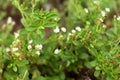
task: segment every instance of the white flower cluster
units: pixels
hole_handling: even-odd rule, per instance
[[[101,14],[104,18],[106,16],[106,12],[105,11],[101,11]]]
[[[30,44],[27,46],[28,50],[31,50],[32,49],[32,45]]]
[[[42,50],[43,47],[42,44],[38,44],[34,46],[36,47],[35,48],[38,50]]]
[[[41,55],[40,51],[36,51],[36,53],[39,57],[40,53]]]
[[[105,8],[106,13],[107,12],[110,12],[110,8]]]
[[[12,47],[12,45],[10,49],[8,46],[5,50],[7,53],[12,52],[13,55],[18,56],[21,54],[18,52],[19,48],[17,47]]]
[[[78,25],[75,29],[78,31],[81,31],[81,29]]]
[[[21,42],[19,38],[18,39],[19,35],[19,31],[15,32],[14,31],[14,36],[15,38],[13,42],[12,43],[11,47],[10,48],[6,48],[6,52],[10,52],[11,51],[14,55],[19,56],[20,54],[19,52],[18,54],[19,47],[17,45]]]
[[[74,29],[71,30],[72,33],[76,33],[76,30]]]
[[[54,51],[54,54],[59,54],[60,52],[60,51],[57,47]]]
[[[71,35],[76,33],[76,31],[79,31],[80,33],[81,29],[78,25],[76,28],[71,30],[71,33],[68,34],[70,37]]]
[[[98,19],[102,22],[104,22],[102,18],[100,18]]]
[[[59,33],[60,31],[58,27],[53,30],[54,32],[55,33]]]
[[[97,5],[100,3],[98,0],[94,0],[93,3]]]
[[[31,45],[33,41],[34,40],[29,40],[28,43],[27,49],[30,50],[32,49],[32,45]]]
[[[19,56],[21,54],[18,52],[16,52],[20,49],[16,47],[14,47],[11,49],[8,47],[5,49],[7,53],[11,51],[13,55],[14,53],[15,56]]]
[[[19,50],[18,48],[12,48],[12,52],[15,52]]]
[[[6,52],[10,52],[10,48],[8,46],[6,49]]]
[[[19,38],[18,39],[19,35],[19,31],[15,32],[14,33],[14,38],[15,36],[14,40],[10,46],[11,47],[8,47],[4,50],[8,53],[11,52],[12,54],[13,55],[18,57],[19,56],[20,56],[19,50],[21,47],[21,42]]]
[[[31,44],[32,44],[33,40],[31,38],[31,41],[30,39],[28,43]]]
[[[17,39],[19,36],[19,32],[14,32],[15,39]]]
[[[12,17],[8,17],[7,22],[7,24],[15,25],[15,21],[12,20]]]
[[[84,9],[86,13],[89,13],[89,10],[86,8]]]
[[[104,18],[106,16],[106,12],[110,12],[110,8],[105,8],[105,11],[101,11],[101,14]],[[104,22],[103,18],[100,18],[98,19],[102,22]]]
[[[120,21],[120,16],[119,17],[118,15],[117,20]]]
[[[105,8],[105,11],[101,11],[101,14],[104,18],[106,16],[106,12],[110,12],[110,8]]]
[[[65,27],[61,27],[61,28],[60,30],[58,27],[54,29],[53,32],[55,33],[59,33],[61,29],[62,33],[63,32],[66,32],[66,28]]]
[[[36,54],[39,55],[40,55],[40,50],[42,50],[43,46],[42,44],[37,44],[36,46],[35,44],[35,49],[37,49]]]
[[[61,31],[64,32],[66,32],[66,28],[65,27],[61,27]]]
[[[37,49],[36,54],[39,55],[40,55],[40,51],[42,50],[43,46],[42,44],[36,44],[35,47],[36,51]],[[33,40],[29,40],[28,43],[28,47],[27,45],[28,50],[31,50],[32,49],[32,45],[31,45],[33,42]]]
[[[104,23],[102,27],[104,28],[108,28],[107,27]]]

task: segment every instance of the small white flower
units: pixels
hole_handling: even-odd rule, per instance
[[[13,53],[17,56],[20,56],[20,53],[17,52]]]
[[[110,8],[105,8],[106,12],[110,12]]]
[[[19,37],[19,33],[18,32],[14,32],[15,38],[18,38]]]
[[[29,42],[27,43],[32,44],[33,40],[29,40]]]
[[[16,24],[15,21],[11,21],[13,22],[10,24],[15,25]]]
[[[64,32],[66,32],[66,28],[65,27],[61,27],[61,31]]]
[[[105,17],[106,15],[105,11],[101,11],[102,16]]]
[[[60,19],[56,17],[56,18],[53,19],[56,21],[58,21]]]
[[[84,9],[86,13],[89,13],[88,9],[86,8]]]
[[[53,30],[55,33],[59,33],[60,31],[58,27]]]
[[[36,54],[39,55],[41,54],[40,51],[36,51]]]
[[[34,47],[37,48],[35,49],[42,50],[43,47],[42,44],[38,44]]]
[[[104,23],[102,27],[105,28],[107,27]]]
[[[99,1],[95,0],[94,1],[93,3],[98,5],[99,3]]]
[[[72,36],[72,34],[70,33],[67,34],[70,36]]]
[[[12,22],[12,17],[8,17],[7,22],[7,24],[11,24]]]
[[[102,18],[98,19],[102,22],[103,22],[103,19]]]
[[[19,50],[18,48],[12,48],[12,51],[15,52]]]
[[[75,29],[78,31],[81,31],[81,29],[78,25]]]
[[[76,29],[75,31],[74,29],[70,32],[75,33],[76,33]]]
[[[120,21],[120,16],[119,17],[118,15],[117,20]]]
[[[27,46],[28,50],[32,49],[32,47],[33,46],[29,45]]]
[[[58,48],[54,50],[54,54],[58,54],[60,51]]]
[[[6,52],[9,52],[10,50],[10,48],[6,48]]]

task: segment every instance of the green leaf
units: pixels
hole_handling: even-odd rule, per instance
[[[53,27],[57,26],[57,23],[55,22],[47,22],[49,23],[45,23],[44,26],[45,27]]]
[[[17,66],[14,65],[13,67],[13,71],[16,72],[17,72]]]
[[[2,70],[4,69],[0,68],[0,74],[4,71]]]
[[[72,63],[70,61],[67,61],[66,67],[67,67]]]
[[[38,32],[39,34],[42,38],[45,37],[45,31],[43,29],[39,29]]]
[[[56,18],[58,18],[57,14],[55,14],[51,13],[53,14],[48,14],[47,17],[47,19]]]
[[[90,56],[86,53],[79,53],[79,58],[82,59],[88,59],[89,57]]]
[[[27,25],[26,19],[22,18],[21,21],[21,22],[24,26],[25,28]]]
[[[96,56],[98,53],[96,49],[92,46],[92,43],[90,47],[88,47],[88,49],[91,55]]]
[[[98,78],[100,75],[100,70],[97,70],[94,72],[94,76]]]
[[[106,78],[106,80],[115,80],[110,76],[108,75]],[[118,78],[117,80],[119,80]]]
[[[38,29],[34,26],[29,26],[24,28],[28,31],[35,31],[33,30]]]
[[[60,76],[60,80],[65,80],[65,74],[62,72],[61,71],[59,78]]]
[[[75,46],[81,45],[80,44],[80,42],[78,41],[72,41]]]
[[[90,65],[93,67],[97,66],[96,65],[96,60],[92,61],[91,60]]]
[[[85,63],[84,61],[84,65],[88,68],[91,69],[92,68],[89,62],[87,61]]]

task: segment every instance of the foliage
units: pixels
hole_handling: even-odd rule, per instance
[[[19,10],[22,16],[21,22],[24,27],[13,34],[11,33],[14,23],[11,18],[8,18],[6,24],[1,27],[0,32],[0,79],[7,80],[80,80],[82,77],[82,70],[86,69],[86,73],[85,73],[88,78],[93,78],[90,76],[93,76],[95,80],[118,80],[120,74],[119,69],[120,71],[120,63],[119,65],[120,59],[120,26],[119,28],[120,20],[120,16],[114,15],[110,21],[111,27],[105,23],[108,21],[111,10],[117,9],[116,4],[112,5],[109,3],[115,2],[112,0],[111,2],[108,0],[87,0],[88,2],[84,0],[66,0],[63,5],[67,7],[61,12],[57,11],[57,9],[47,10],[41,9],[39,8],[40,0],[24,0],[22,3],[21,0],[11,0],[12,4]],[[48,37],[46,38],[47,33],[45,31],[46,27],[52,29],[52,32],[50,32]],[[66,21],[64,23],[58,21],[60,20]],[[57,27],[63,25],[67,27]],[[110,4],[107,6],[104,4]],[[71,76],[72,74],[77,76]]]

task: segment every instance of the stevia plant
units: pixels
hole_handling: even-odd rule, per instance
[[[89,0],[86,4],[84,0],[69,0],[65,1],[64,5],[67,6],[65,12],[60,13],[55,9],[50,11],[41,9],[39,9],[40,0],[23,0],[25,1],[17,0],[10,0],[13,4],[20,12],[22,17],[21,22],[24,27],[13,34],[10,31],[12,30],[14,23],[11,18],[8,18],[7,24],[1,27],[0,34],[1,39],[0,42],[0,69],[0,79],[7,80],[82,80],[85,75],[85,79],[91,80],[118,80],[120,75],[119,71],[120,67],[119,61],[120,55],[119,57],[120,49],[120,26],[119,28],[120,20],[120,16],[116,15],[111,19],[111,23],[112,27],[110,28],[105,22],[111,11],[115,6],[113,5],[105,6],[106,3],[110,3],[115,1],[103,0],[105,1],[98,0],[93,1]],[[44,28],[48,28],[52,29],[52,31],[48,37],[44,37],[47,35]],[[65,24],[60,22],[59,23],[60,17],[64,17]],[[60,25],[64,25],[67,27],[57,27]],[[67,15],[65,15],[67,11]]]

